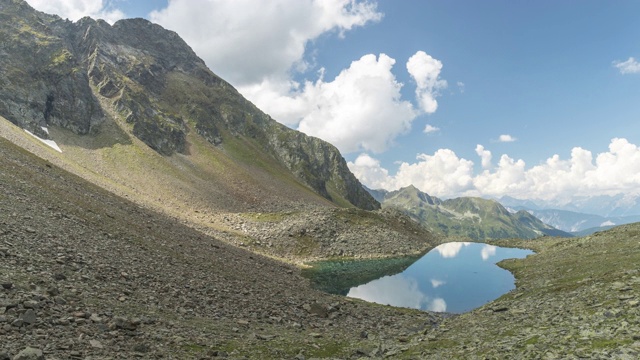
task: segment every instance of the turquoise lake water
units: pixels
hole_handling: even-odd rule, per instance
[[[333,268],[334,274],[324,272],[325,277],[341,283],[342,288],[331,292],[340,293],[347,296],[377,303],[439,312],[462,313],[481,306],[497,298],[515,288],[513,275],[495,264],[503,259],[514,258],[522,258],[534,253],[529,250],[499,247],[487,244],[458,242],[453,242],[440,245],[409,265],[394,269],[395,275],[378,275],[374,280],[368,279],[360,284],[349,283],[345,289],[345,280],[335,269],[340,267],[324,265],[325,270]],[[380,268],[380,263],[372,266]],[[363,269],[364,263],[360,263]],[[311,275],[312,281],[315,275]]]

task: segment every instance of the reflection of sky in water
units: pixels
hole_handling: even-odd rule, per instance
[[[435,311],[447,311],[457,313],[468,311],[495,299],[514,288],[514,278],[509,272],[496,266],[495,263],[508,258],[520,258],[533,253],[528,250],[503,248],[485,244],[456,242],[443,244],[432,250],[401,273],[393,276],[386,276],[351,289],[347,296],[389,305]]]
[[[402,307],[424,309],[441,312],[446,310],[446,304],[444,300],[440,298],[431,299],[422,292],[420,290],[416,279],[403,276],[402,273],[394,276],[388,276],[372,281],[367,284],[352,288],[347,295],[349,297],[358,298],[377,303]]]

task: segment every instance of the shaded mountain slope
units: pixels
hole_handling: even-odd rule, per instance
[[[300,353],[310,357],[349,357],[361,345],[371,349],[381,341],[396,343],[396,333],[430,329],[440,315],[405,311],[330,295],[311,289],[297,268],[227,244],[163,215],[116,196],[61,169],[0,138],[0,290],[0,358],[18,359],[18,353],[28,346],[42,350],[47,359],[95,358],[198,359],[220,356],[257,359],[293,358]],[[365,331],[372,339],[360,336]]]
[[[513,214],[511,213],[496,201],[478,198],[464,197],[443,201],[420,191],[412,185],[401,190],[386,193],[382,202],[383,208],[397,208],[405,213],[434,232],[449,236],[462,236],[477,240],[507,238],[534,238],[544,235],[570,237],[571,235],[547,225],[524,210]]]
[[[35,11],[22,0],[1,0],[0,5],[0,62],[0,116],[42,138],[55,140],[62,148],[64,161],[76,162],[88,172],[97,173],[124,188],[131,188],[135,192],[146,192],[150,185],[138,176],[119,175],[121,162],[133,172],[138,168],[130,165],[139,153],[162,165],[153,172],[145,172],[143,176],[162,179],[166,172],[180,172],[189,167],[206,183],[215,184],[203,187],[188,185],[189,189],[202,188],[194,193],[194,198],[207,198],[210,188],[221,187],[215,194],[233,194],[222,202],[207,201],[215,209],[234,211],[259,207],[268,208],[274,199],[282,198],[292,207],[294,202],[329,205],[324,199],[341,206],[376,209],[380,206],[362,187],[348,169],[344,160],[336,148],[323,141],[292,130],[276,122],[245,99],[230,85],[211,72],[189,47],[175,33],[142,19],[120,20],[112,26],[103,21],[84,18],[75,23]],[[168,189],[162,189],[163,180],[158,180],[158,195],[174,190],[181,199],[180,187],[170,183]],[[142,143],[164,158],[159,160],[143,148]],[[115,165],[101,163],[94,159],[111,157]]]

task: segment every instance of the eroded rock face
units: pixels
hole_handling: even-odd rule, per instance
[[[0,113],[15,124],[44,138],[49,137],[41,127],[52,125],[58,125],[81,135],[91,132],[104,118],[102,110],[91,90],[81,57],[76,53],[72,40],[68,35],[73,26],[71,22],[34,11],[24,1],[4,1],[0,13],[0,62],[4,65],[0,66]]]
[[[113,25],[86,17],[74,23],[36,11],[22,0],[3,0],[0,9],[0,74],[0,114],[15,124],[43,138],[49,138],[43,127],[56,125],[80,135],[100,132],[100,124],[112,116],[134,136],[162,155],[187,152],[187,133],[193,131],[215,146],[223,146],[229,137],[240,138],[249,143],[252,149],[269,155],[291,172],[302,182],[324,197],[340,205],[376,209],[381,206],[362,187],[348,169],[346,163],[336,148],[325,142],[290,129],[276,122],[245,99],[229,84],[210,71],[205,64],[177,34],[143,19],[120,20]]]

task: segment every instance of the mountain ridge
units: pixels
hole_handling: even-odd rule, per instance
[[[477,240],[495,239],[515,237],[530,239],[545,235],[552,236],[570,237],[572,235],[554,228],[544,223],[526,211],[520,211],[514,214],[511,213],[497,201],[474,197],[463,197],[452,199],[442,200],[423,192],[411,185],[396,191],[388,192],[376,190],[376,196],[382,196],[382,205],[384,209],[395,208],[405,213],[434,232],[449,236],[462,236]]]
[[[75,23],[35,11],[22,0],[4,0],[0,12],[0,34],[5,40],[0,51],[0,58],[7,66],[0,70],[0,113],[10,121],[44,139],[52,137],[43,128],[56,126],[80,136],[98,136],[103,128],[116,124],[125,136],[133,136],[163,156],[188,155],[194,132],[215,147],[235,146],[243,148],[234,160],[251,165],[258,151],[267,162],[266,167],[281,166],[281,171],[290,172],[295,179],[338,206],[354,206],[369,210],[378,209],[379,205],[365,190],[349,170],[344,159],[335,147],[319,139],[307,136],[278,123],[241,96],[233,87],[210,71],[203,62],[177,34],[143,19],[127,19],[118,21],[112,26],[103,21],[85,17]]]

